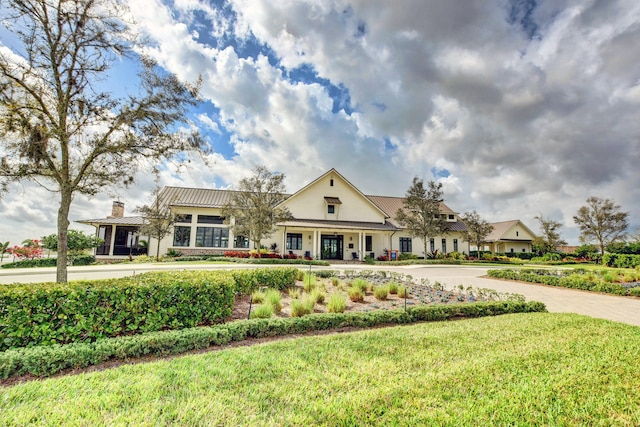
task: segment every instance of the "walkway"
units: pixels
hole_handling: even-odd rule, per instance
[[[466,266],[418,265],[393,267],[359,264],[338,264],[330,267],[341,270],[350,269],[367,270],[378,269],[407,274],[419,279],[426,278],[432,283],[440,282],[450,289],[461,285],[492,289],[497,291],[521,294],[529,301],[535,300],[545,303],[549,312],[571,312],[614,321],[640,326],[640,298],[612,296],[584,291],[498,280],[484,277],[488,268],[479,266]],[[229,269],[257,267],[255,265],[225,264],[190,264],[168,263],[166,264],[121,264],[75,267],[69,269],[69,280],[95,279],[126,276],[147,271],[152,271],[177,269],[181,270],[206,269]],[[55,268],[39,268],[14,270],[0,269],[0,283],[55,281]],[[327,267],[314,267],[312,269],[327,269]],[[266,267],[266,265],[256,265],[259,267]],[[304,269],[309,267],[299,266]]]

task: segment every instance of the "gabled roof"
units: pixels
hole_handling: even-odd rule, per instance
[[[397,212],[403,208],[405,198],[400,197],[378,196],[374,196],[370,195],[366,197],[387,214],[391,221],[395,223],[395,217]],[[440,212],[443,214],[455,214],[455,212],[444,203],[442,201],[440,204]]]
[[[280,205],[302,193],[307,189],[326,177],[327,176],[332,173],[336,175],[341,179],[348,185],[358,194],[364,199],[368,201],[375,209],[379,211],[384,215],[388,217],[387,213],[377,205],[368,197],[361,192],[361,191],[342,175],[334,168],[333,168],[328,171],[319,177],[297,191],[284,200]]]
[[[521,226],[534,237],[536,235],[525,225],[521,221],[516,219],[517,220],[511,220],[493,223],[491,224],[494,228],[492,232],[488,235],[485,241],[488,242],[495,242],[503,239],[504,235],[510,230],[517,225]],[[528,241],[532,239],[518,239],[521,240]],[[508,240],[514,240],[513,238]]]

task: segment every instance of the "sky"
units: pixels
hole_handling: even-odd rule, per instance
[[[374,0],[213,0],[142,0],[128,3],[138,30],[152,41],[145,53],[154,57],[162,67],[187,82],[202,78],[202,102],[190,115],[213,149],[206,162],[196,157],[185,167],[163,164],[158,184],[193,187],[232,188],[258,164],[286,174],[287,192],[295,192],[333,167],[367,195],[403,196],[415,177],[442,182],[446,204],[459,213],[475,210],[490,222],[519,219],[535,232],[539,231],[536,215],[562,222],[561,235],[571,244],[579,244],[573,217],[589,196],[612,199],[629,213],[630,233],[640,227],[640,4],[637,0],[405,0],[398,2]],[[57,196],[32,183],[19,183],[0,199],[0,240],[17,244],[24,240],[56,232]],[[71,212],[72,228],[91,231],[73,220],[106,217],[115,198],[125,203],[126,215],[147,202],[155,185],[153,174],[143,170],[130,188],[113,188],[91,198],[76,196]],[[133,66],[125,61],[113,68],[110,81],[115,92],[132,80]],[[2,45],[11,37],[0,32]]]

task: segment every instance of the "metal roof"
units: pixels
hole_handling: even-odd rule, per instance
[[[139,226],[143,226],[143,218],[140,216],[136,216],[134,217],[116,217],[95,219],[77,220],[74,222],[91,225],[97,226],[98,225],[120,225]]]
[[[381,223],[369,222],[347,221],[324,220],[310,219],[294,219],[289,221],[278,223],[279,226],[294,227],[323,228],[328,229],[348,229],[369,230],[392,231],[398,230],[398,228],[389,222]]]
[[[329,197],[325,196],[324,198],[326,203],[329,204],[342,204],[342,203],[338,197]]]

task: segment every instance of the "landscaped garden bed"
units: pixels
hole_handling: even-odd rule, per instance
[[[612,269],[590,270],[579,268],[577,269],[560,269],[556,270],[542,269],[511,269],[489,270],[487,274],[494,278],[512,280],[578,289],[624,296],[631,296],[640,297],[640,270],[618,270]]]

